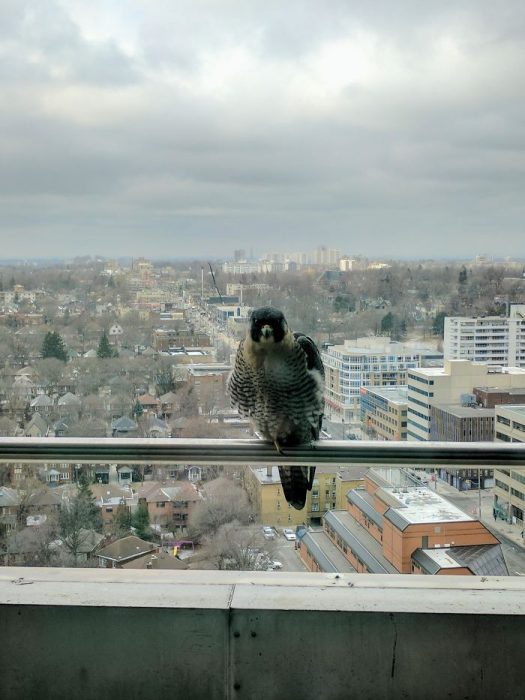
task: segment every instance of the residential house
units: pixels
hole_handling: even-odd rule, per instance
[[[117,476],[119,485],[131,485],[133,478],[133,468],[127,465],[121,465],[116,467],[117,471]]]
[[[49,414],[52,410],[54,406],[54,400],[46,394],[38,394],[30,403],[30,408],[34,413],[39,412],[42,414]]]
[[[108,333],[108,337],[110,344],[114,345],[118,345],[124,332],[122,327],[118,324],[114,324],[109,327]]]
[[[148,556],[159,551],[158,546],[133,535],[129,535],[116,541],[99,550],[96,554],[99,562],[99,566],[105,568],[122,568],[124,564]]]
[[[24,436],[29,437],[35,437],[39,438],[47,436],[49,432],[49,428],[48,424],[46,420],[39,412],[35,412],[31,419],[27,424],[24,430]]]
[[[153,415],[148,415],[146,418],[146,423],[145,428],[146,436],[150,438],[166,438],[171,437],[171,432],[167,423]]]
[[[101,511],[102,521],[106,526],[112,523],[119,507],[124,506],[131,512],[136,506],[138,502],[137,496],[130,487],[126,487],[103,484],[97,484],[90,487],[97,504]]]
[[[202,500],[202,496],[192,482],[180,481],[166,485],[162,485],[157,482],[145,483],[138,493],[139,502],[144,501],[147,505],[151,523],[162,526],[184,528],[194,508]]]
[[[81,402],[80,398],[71,392],[67,392],[57,400],[58,413],[62,418],[67,417],[77,421],[81,408]]]
[[[23,374],[15,377],[11,390],[14,395],[23,400],[30,402],[37,394],[37,387],[31,376]]]
[[[62,502],[62,498],[50,488],[44,488],[31,494],[28,498],[28,512],[33,515],[43,514],[50,515],[59,512]]]
[[[161,570],[185,570],[189,568],[188,564],[169,553],[160,549],[159,551],[134,559],[123,564],[121,568],[126,569],[138,569]]]
[[[145,394],[138,397],[137,399],[139,403],[142,407],[145,412],[150,412],[156,415],[159,411],[161,406],[160,400],[156,398],[149,394]]]
[[[72,483],[74,474],[74,469],[72,464],[45,464],[41,471],[41,478],[43,478],[48,486],[52,488],[66,484]]]
[[[104,535],[93,530],[81,528],[78,534],[78,545],[76,549],[76,554],[74,564],[77,566],[95,560],[96,553],[104,539]],[[67,561],[71,556],[71,551],[67,537],[66,540],[58,540],[53,543],[53,547],[62,561]]]
[[[165,418],[170,418],[179,408],[179,400],[176,393],[170,391],[164,394],[159,397],[160,405],[160,414]]]
[[[127,416],[123,416],[111,422],[112,437],[136,437],[138,433],[138,424]]]

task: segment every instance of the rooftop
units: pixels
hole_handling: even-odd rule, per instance
[[[405,487],[401,489],[393,487],[384,487],[380,490],[388,495],[393,504],[384,516],[390,519],[390,511],[394,511],[408,524],[472,521],[475,519],[468,515],[444,498],[427,487]]]
[[[142,555],[152,550],[156,549],[156,545],[150,542],[145,541],[138,537],[132,535],[120,539],[105,547],[97,552],[97,556],[113,561],[117,562],[129,560]]]
[[[427,549],[419,549],[413,555],[413,559],[423,567],[428,573],[434,574],[441,569],[468,568],[475,575],[491,575],[508,576],[508,571],[500,544],[493,545],[477,545]]]
[[[408,386],[401,386],[381,387],[366,387],[367,393],[375,394],[393,403],[402,404],[406,404],[408,400]]]
[[[522,419],[525,417],[525,405],[502,405],[496,407],[499,413],[504,410],[506,414],[510,414],[510,416],[514,415]]]
[[[480,417],[486,417],[490,418],[494,417],[494,409],[475,406],[469,407],[463,406],[456,404],[435,404],[433,407],[440,409],[457,417],[463,418]]]

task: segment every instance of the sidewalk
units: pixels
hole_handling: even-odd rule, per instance
[[[481,520],[486,527],[496,535],[503,535],[521,547],[525,549],[525,540],[522,535],[523,526],[520,524],[512,525],[501,519],[495,521],[493,515],[493,498],[492,489],[481,490]],[[442,480],[438,478],[437,483],[437,493],[443,497],[453,499],[457,505],[469,515],[475,518],[479,518],[478,510],[479,496],[477,490],[459,491]],[[430,482],[429,486],[432,490],[435,486]]]

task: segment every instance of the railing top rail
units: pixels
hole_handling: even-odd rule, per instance
[[[309,445],[283,449],[285,454],[278,454],[273,445],[259,440],[198,439],[90,438],[0,438],[0,463],[61,463],[168,464],[265,466],[282,465],[312,466],[325,464],[402,466],[407,465],[448,465],[457,468],[483,468],[499,466],[525,471],[525,443],[491,443],[340,441],[322,440]]]

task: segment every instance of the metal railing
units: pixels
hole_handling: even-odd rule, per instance
[[[459,469],[482,469],[505,466],[515,471],[525,471],[525,443],[475,443],[344,441],[321,440],[310,445],[284,449],[284,454],[278,454],[273,445],[259,440],[199,439],[89,438],[0,438],[0,463],[60,463],[167,464],[263,466],[278,465],[314,466],[325,464],[351,465],[418,466],[447,465]]]

